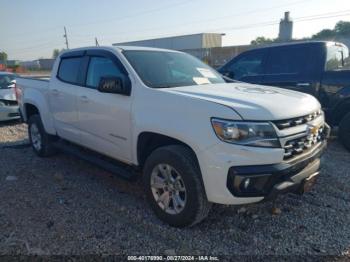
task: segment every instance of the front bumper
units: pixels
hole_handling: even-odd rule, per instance
[[[300,191],[307,179],[313,176],[317,176],[320,164],[320,157],[324,151],[327,145],[327,139],[329,135],[329,129],[326,124],[324,139],[310,149],[305,151],[290,159],[284,159],[285,152],[285,148],[265,148],[241,146],[227,143],[219,143],[210,147],[205,150],[196,152],[202,175],[204,185],[208,201],[219,204],[238,205],[259,202],[266,199],[272,198],[279,194],[286,192],[293,192]],[[247,190],[242,190],[242,181],[248,177],[252,180]]]
[[[326,147],[326,141],[318,145],[313,151],[301,158],[296,162],[287,163],[287,162],[271,165],[233,167],[229,169],[227,181],[227,188],[235,197],[262,197],[265,199],[269,199],[274,198],[281,193],[292,192],[298,193],[303,191],[308,178],[315,177],[319,174],[320,162],[320,158]]]
[[[0,106],[0,121],[4,121],[11,120],[19,119],[20,117],[19,111],[19,107],[17,106]]]

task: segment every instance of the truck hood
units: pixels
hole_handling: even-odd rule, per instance
[[[11,89],[0,89],[0,99],[7,100],[16,101],[16,98],[15,93],[13,88],[9,88]]]
[[[267,86],[255,85],[240,82],[238,83],[213,84],[189,86],[164,89],[164,91],[175,93],[180,95],[189,96],[196,99],[201,99],[226,106],[230,107],[235,111],[245,120],[276,120],[287,119],[306,115],[320,109],[320,104],[313,96],[298,92],[285,89]]]

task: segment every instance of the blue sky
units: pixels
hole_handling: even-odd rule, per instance
[[[58,1],[36,0],[0,0],[0,12],[2,20],[0,24],[0,50],[8,53],[10,59],[28,60],[43,57],[51,57],[53,48],[64,48],[63,26],[67,27],[70,48],[94,45],[94,38],[97,37],[101,45],[111,45],[112,43],[176,35],[206,32],[214,32],[227,33],[223,40],[225,45],[232,45],[247,44],[257,36],[276,37],[278,33],[278,21],[283,15],[284,11],[290,11],[292,16],[295,20],[293,37],[298,38],[309,36],[324,28],[333,28],[336,22],[340,20],[350,21],[350,9],[349,0],[244,0],[169,0],[165,1],[155,0],[62,0]]]

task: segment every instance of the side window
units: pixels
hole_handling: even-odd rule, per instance
[[[250,52],[245,55],[243,55],[237,60],[228,66],[226,70],[230,72],[235,79],[240,79],[245,76],[251,76],[258,75],[263,73],[263,69],[262,66],[265,52],[263,50],[259,51]]]
[[[74,84],[78,84],[78,79],[80,67],[82,59],[81,57],[72,57],[70,58],[65,58],[61,59],[61,60],[58,73],[58,77],[60,80]]]
[[[90,60],[87,75],[86,85],[90,87],[97,88],[100,82],[101,77],[111,76],[115,76],[117,77],[123,75],[123,74],[118,67],[111,59],[102,57],[91,57]]]
[[[309,55],[309,51],[308,53],[309,48],[292,46],[294,47],[278,48],[274,48],[270,49],[269,59],[268,60],[266,74],[293,74],[302,72],[305,68]]]

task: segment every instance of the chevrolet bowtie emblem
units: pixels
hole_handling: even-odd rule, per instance
[[[320,127],[316,126],[309,125],[308,128],[308,133],[314,135],[318,134],[319,128]]]

